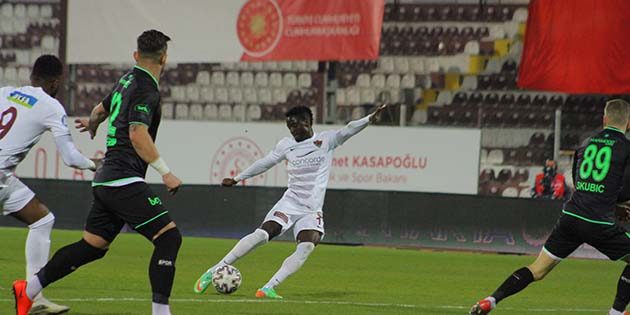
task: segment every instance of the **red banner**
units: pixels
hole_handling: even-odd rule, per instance
[[[241,8],[237,21],[237,33],[241,44],[245,50],[241,60],[246,61],[294,60],[347,60],[378,59],[384,4],[384,0],[249,0]]]
[[[531,0],[529,7],[529,14],[523,52],[518,81],[520,87],[535,90],[543,90],[572,93],[630,94],[630,51],[627,40],[630,33],[630,1],[626,0]]]

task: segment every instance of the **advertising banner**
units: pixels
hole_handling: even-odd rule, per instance
[[[342,60],[377,59],[380,42],[384,0],[230,0],[185,0],[177,1],[155,0],[68,0],[67,63],[126,63],[133,62],[131,53],[135,50],[137,36],[147,29],[155,28],[172,37],[168,53],[170,62],[181,63],[199,63],[241,61],[302,60]]]
[[[477,194],[480,141],[480,131],[474,129],[412,128],[369,126],[336,150],[333,157],[329,183],[329,188],[435,192],[470,194]],[[224,177],[233,177],[257,160],[270,152],[279,140],[290,135],[285,125],[280,123],[242,123],[178,121],[166,120],[161,123],[156,142],[157,148],[173,172],[186,184],[219,184]],[[92,180],[93,172],[75,170],[64,165],[50,133],[46,133],[16,170],[19,177],[51,179]],[[103,157],[105,150],[105,140],[107,121],[101,124],[94,141],[86,134],[80,134],[72,127],[73,138],[78,148],[88,157]],[[287,185],[286,165],[282,162],[265,173],[240,183],[246,186],[273,186],[282,187]],[[162,183],[159,174],[149,168],[146,181],[153,183]],[[344,127],[332,125],[313,126],[315,132]],[[68,118],[67,122],[73,122],[75,118]]]
[[[403,248],[426,248],[523,254],[538,254],[561,213],[562,205],[560,201],[552,200],[507,198],[429,193],[346,190],[330,189],[326,197],[323,216],[326,232],[323,242],[338,244],[382,245]],[[168,195],[163,185],[156,184],[151,187],[161,198],[180,229],[186,235],[228,238],[239,238],[249,233],[263,221],[267,213],[283,194],[284,188],[254,187],[234,187],[228,188],[204,185],[186,185],[174,196]],[[56,219],[55,228],[82,229],[91,204],[91,190],[89,182],[25,179],[25,183],[55,212]],[[574,253],[573,257],[606,258],[589,245],[583,245]],[[13,218],[0,216],[0,226],[24,226]],[[293,233],[288,232],[279,239],[292,241]]]

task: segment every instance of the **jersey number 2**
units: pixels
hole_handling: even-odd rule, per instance
[[[610,168],[610,164],[612,155],[612,148],[608,146],[604,146],[598,150],[597,145],[591,143],[584,152],[583,160],[579,170],[579,175],[581,179],[586,179],[592,176],[593,180],[597,182],[600,182],[604,180]]]
[[[8,109],[3,112],[2,113],[0,117],[0,139],[3,139],[7,134],[10,130],[14,123],[17,117],[17,111],[15,107],[9,107]]]

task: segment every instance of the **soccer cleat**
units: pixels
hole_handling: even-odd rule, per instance
[[[213,274],[210,270],[207,270],[196,282],[194,288],[194,292],[198,294],[202,294],[208,287],[212,282],[212,278]]]
[[[274,288],[260,288],[262,289],[258,289],[256,293],[256,297],[265,297],[275,299],[282,299],[284,298],[276,293]]]
[[[492,304],[494,303],[488,299],[483,299],[472,306],[471,310],[469,312],[470,315],[485,315],[487,314],[494,308]]]
[[[17,280],[13,282],[12,289],[15,300],[16,315],[28,315],[29,310],[30,310],[32,305],[32,301],[31,301],[26,294],[27,281],[23,280]]]
[[[36,299],[33,303],[31,309],[28,313],[28,315],[54,315],[63,314],[67,313],[70,309],[70,307],[63,305],[59,305],[52,302],[42,297],[43,298]]]

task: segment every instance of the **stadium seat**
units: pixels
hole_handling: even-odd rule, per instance
[[[209,120],[216,120],[218,117],[218,106],[215,104],[207,104],[204,108],[204,114],[203,112],[204,118],[204,119]]]
[[[312,86],[312,82],[311,75],[307,73],[301,73],[298,77],[298,87],[303,88],[309,88]]]
[[[241,89],[236,87],[233,87],[228,90],[229,95],[228,98],[228,102],[233,103],[239,103],[243,102],[243,94]]]
[[[394,71],[394,61],[392,57],[380,57],[379,59],[378,66],[383,72],[388,73],[393,73]]]
[[[364,108],[360,106],[357,106],[352,109],[351,118],[353,120],[357,120],[363,118],[366,114]]]
[[[386,79],[385,81],[385,76],[382,74],[376,74],[372,76],[370,84],[372,88],[379,89],[384,89],[385,87]]]
[[[517,22],[524,23],[527,21],[528,13],[528,12],[527,8],[520,8],[516,9],[512,17],[512,20]]]
[[[210,102],[214,101],[214,89],[208,86],[204,86],[199,89],[199,97],[200,101],[205,102]]]
[[[211,79],[212,85],[217,86],[224,86],[225,84],[225,76],[224,72],[218,71],[216,71],[212,73]]]
[[[202,85],[209,85],[210,83],[210,73],[207,71],[200,71],[197,73],[196,82],[197,84]]]
[[[463,80],[461,85],[461,89],[466,90],[474,90],[478,89],[478,77],[474,75],[467,75],[463,77]]]
[[[248,106],[247,111],[247,120],[249,121],[256,120],[260,120],[262,115],[261,107],[258,105],[252,104]]]
[[[373,89],[365,88],[367,89],[361,89],[360,94],[360,103],[363,104],[369,103],[371,104],[375,102],[375,93]]]
[[[14,8],[12,4],[10,3],[4,2],[6,3],[3,3],[1,8],[0,9],[3,20],[10,20],[14,15]]]
[[[162,118],[167,119],[173,119],[173,114],[174,110],[173,105],[172,103],[163,103],[161,106]]]
[[[282,74],[281,74],[277,72],[273,72],[275,73],[271,73],[269,77],[269,83],[271,87],[277,88],[281,88],[282,86]]]
[[[530,186],[526,186],[528,187],[524,187],[520,188],[518,197],[521,198],[531,198],[532,194],[532,191]]]
[[[264,72],[258,72],[257,74],[256,72],[254,83],[255,81],[255,86],[260,87],[267,87],[268,85],[268,74]]]
[[[189,85],[185,87],[185,92],[186,98],[185,96],[185,101],[190,102],[196,102],[200,101],[200,90],[198,86],[196,85]]]
[[[32,20],[35,20],[40,18],[40,9],[39,5],[35,4],[29,4],[27,8],[27,17]]]
[[[347,105],[352,105],[357,106],[355,105],[360,105],[360,91],[356,88],[348,88],[350,89],[346,89],[346,101]]]
[[[254,76],[252,72],[242,72],[240,78],[240,85],[244,87],[250,87],[254,86]]]
[[[270,89],[266,88],[261,88],[257,90],[257,95],[259,103],[267,105],[272,104],[272,94]]]
[[[501,196],[504,197],[510,197],[515,198],[519,196],[519,191],[517,187],[509,186],[511,187],[507,187],[502,191]]]
[[[218,119],[222,121],[228,121],[232,120],[232,109],[231,105],[227,104],[223,104],[219,106],[218,113]]]
[[[288,89],[292,89],[297,87],[297,77],[295,73],[286,73],[283,78],[283,86]]]
[[[246,103],[251,104],[258,103],[258,101],[257,94],[255,89],[250,87],[251,88],[247,88],[243,89],[243,101]]]
[[[409,72],[409,62],[407,57],[396,57],[394,60],[394,68],[395,72],[400,73],[405,73]]]
[[[203,115],[203,106],[200,104],[191,104],[189,108],[189,115],[190,119],[195,120],[201,120],[204,118]]]
[[[47,19],[52,18],[53,14],[53,9],[51,5],[42,5],[40,9],[40,16],[43,18]]]
[[[178,120],[184,120],[188,119],[189,113],[189,109],[187,104],[177,104],[175,108],[175,119]]]
[[[503,151],[499,149],[494,149],[488,152],[488,163],[495,165],[499,165],[503,163]]]
[[[235,87],[239,86],[240,82],[239,78],[239,74],[240,73],[231,71],[232,72],[228,72],[225,79],[226,83],[226,85],[231,87]]]
[[[396,89],[400,88],[400,76],[397,74],[392,74],[388,76],[386,82],[386,87],[392,89]]]
[[[287,93],[284,89],[278,88],[272,90],[272,102],[276,104],[279,104],[286,103],[287,99]]]
[[[370,75],[366,73],[362,73],[358,75],[356,81],[356,86],[359,88],[369,88],[370,86]]]
[[[246,120],[246,106],[242,104],[237,104],[233,106],[232,111],[232,120],[238,121],[242,121],[241,122]]]
[[[337,88],[335,92],[336,96],[336,104],[339,106],[343,106],[347,105],[347,103],[345,89],[341,88]]]
[[[282,71],[291,71],[293,70],[293,66],[291,61],[282,61],[278,63],[278,69]]]
[[[229,101],[229,92],[227,88],[221,87],[220,88],[216,88],[214,92],[214,99],[215,101],[224,103]]]
[[[267,62],[263,62],[263,69],[269,71],[277,71],[279,68],[278,62],[268,61]]]

